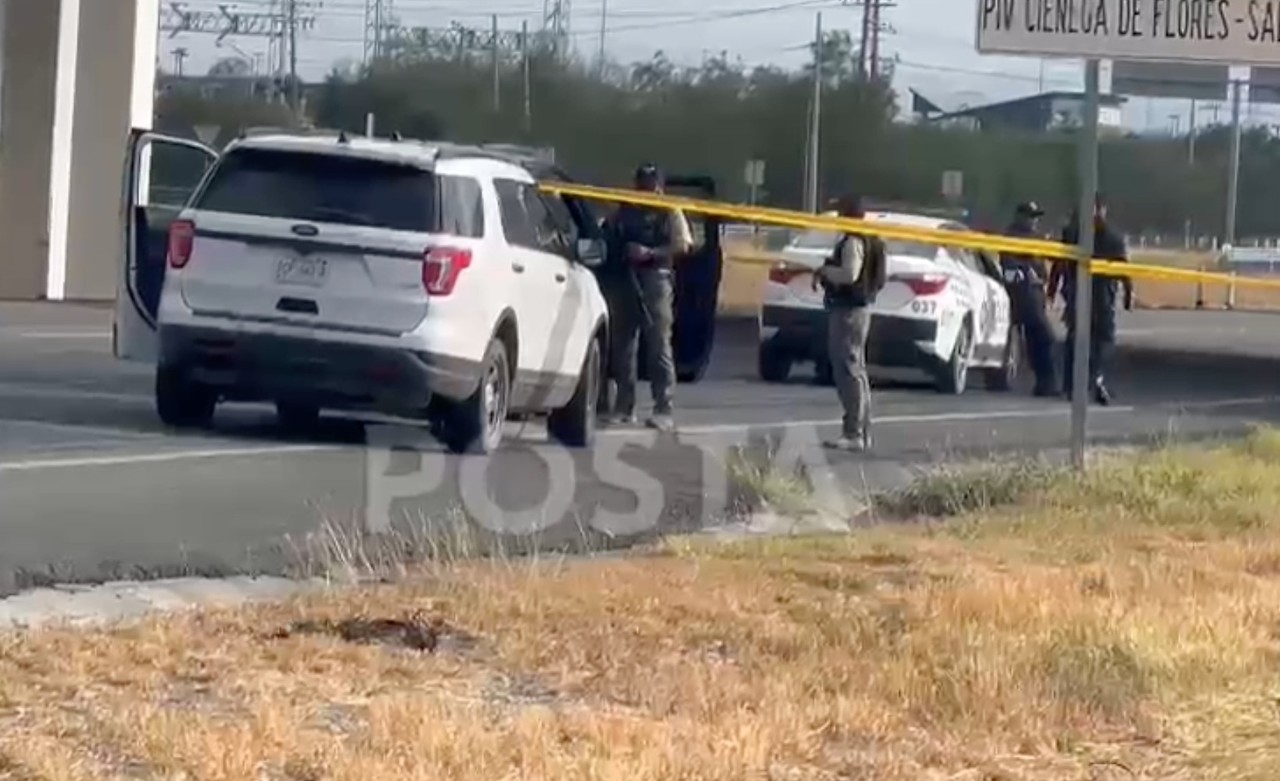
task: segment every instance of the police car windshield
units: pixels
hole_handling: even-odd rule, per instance
[[[936,257],[938,247],[918,242],[890,239],[885,240],[886,254],[916,257],[930,260]],[[809,231],[800,235],[793,241],[792,248],[803,250],[815,250],[832,251],[839,239],[839,234],[829,231]]]

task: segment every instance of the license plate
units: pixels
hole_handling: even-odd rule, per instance
[[[327,279],[327,263],[326,259],[306,258],[283,258],[278,261],[276,267],[276,282],[282,284],[303,285],[313,287],[320,287],[324,285]]]

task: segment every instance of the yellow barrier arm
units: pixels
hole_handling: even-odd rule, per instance
[[[543,192],[600,201],[661,208],[681,208],[687,213],[697,213],[731,221],[791,228],[826,230],[998,252],[1024,254],[1055,260],[1080,261],[1075,247],[1055,241],[1017,238],[974,231],[938,230],[766,207],[752,206],[648,192],[551,181],[538,184]],[[1103,276],[1156,279],[1168,281],[1216,283],[1280,289],[1280,280],[1240,278],[1227,274],[1188,270],[1155,265],[1120,262],[1095,258],[1090,261],[1091,272]]]

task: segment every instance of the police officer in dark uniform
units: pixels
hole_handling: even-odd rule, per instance
[[[674,312],[673,263],[682,246],[682,232],[676,222],[684,217],[668,210],[622,204],[605,224],[610,247],[606,270],[600,275],[611,316],[610,380],[617,387],[613,405],[602,404],[598,407],[614,422],[633,423],[637,378],[637,351],[640,331],[644,329],[650,380],[654,403],[653,414],[647,422],[650,427],[665,431],[672,430],[672,394],[676,382],[672,340]],[[634,180],[636,189],[649,192],[662,192],[662,174],[650,163],[636,169]]]
[[[1093,274],[1091,278],[1091,308],[1089,384],[1095,401],[1103,405],[1109,404],[1113,398],[1106,384],[1105,373],[1106,364],[1116,339],[1118,295],[1123,294],[1123,304],[1126,310],[1133,310],[1133,290],[1131,278],[1120,278]],[[1067,397],[1071,399],[1074,364],[1076,270],[1072,261],[1060,261],[1055,265],[1050,294],[1055,294],[1060,284],[1066,306],[1065,317],[1068,334],[1064,349],[1064,389]],[[1128,262],[1128,250],[1123,236],[1114,230],[1107,218],[1107,204],[1101,193],[1095,198],[1093,258],[1118,262]],[[1072,219],[1063,231],[1062,243],[1074,246],[1079,242],[1079,219]]]
[[[1041,260],[1026,254],[1002,253],[1001,260],[1003,272],[1010,298],[1014,324],[1022,330],[1036,382],[1034,394],[1041,397],[1057,395],[1054,373],[1054,333],[1048,318],[1046,297],[1047,271]],[[1008,236],[1021,238],[1039,238],[1038,221],[1045,213],[1035,202],[1023,202],[1016,207],[1013,221],[1005,231]]]

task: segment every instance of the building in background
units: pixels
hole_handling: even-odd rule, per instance
[[[946,126],[985,131],[998,130],[1013,130],[1027,132],[1050,132],[1078,127],[1083,113],[1085,95],[1077,92],[1047,92],[1032,96],[967,108],[945,113],[923,111],[919,113],[924,121]],[[1122,107],[1127,99],[1116,95],[1101,95],[1098,120],[1101,133],[1124,133]],[[920,108],[934,107],[928,100],[915,103]]]

